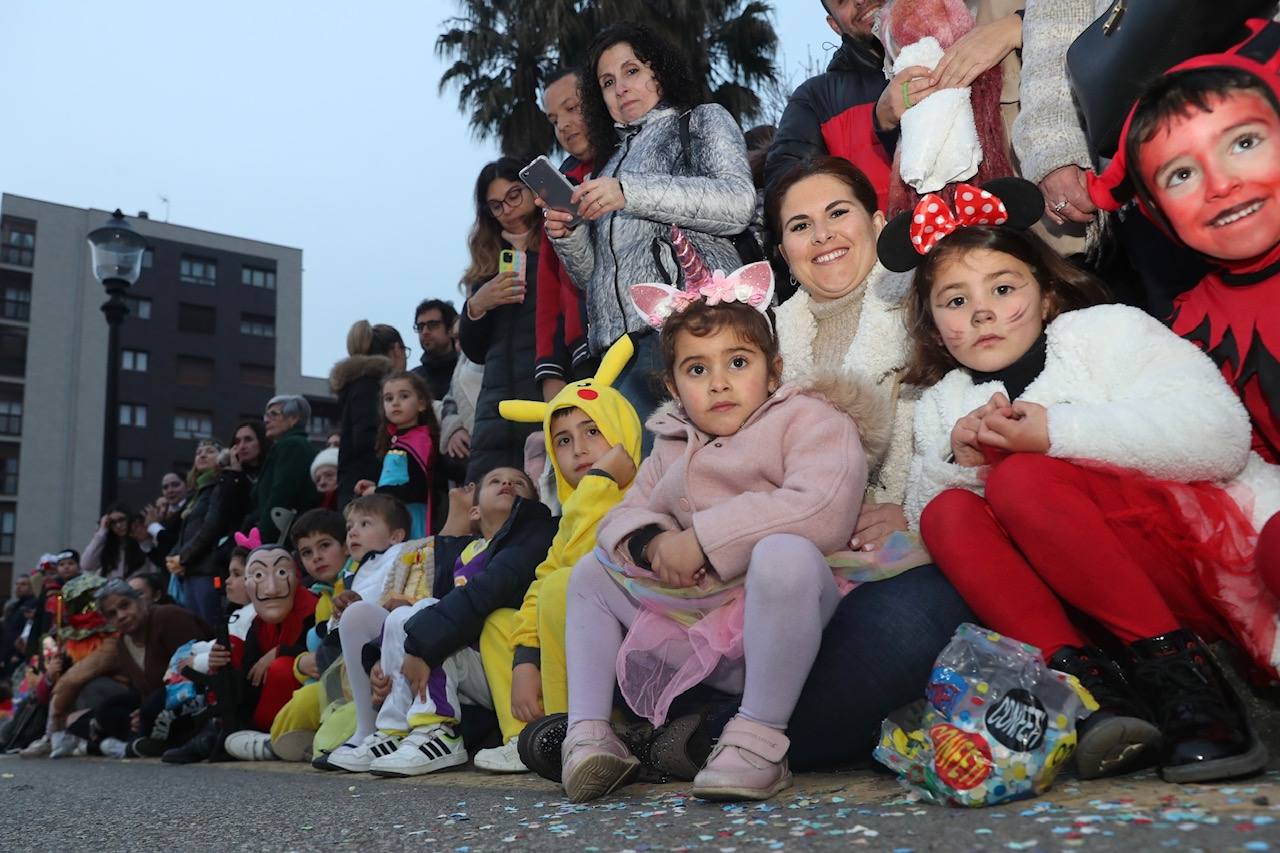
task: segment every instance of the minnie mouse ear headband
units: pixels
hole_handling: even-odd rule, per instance
[[[678,227],[672,226],[672,241],[685,278],[685,290],[656,282],[638,284],[630,286],[630,296],[635,309],[652,328],[660,330],[670,316],[699,301],[704,301],[709,305],[738,302],[748,305],[765,314],[771,303],[774,290],[773,270],[768,262],[758,262],[746,265],[728,274],[718,269],[710,273]]]
[[[1180,72],[1212,68],[1232,69],[1246,72],[1258,78],[1260,84],[1269,88],[1280,98],[1280,25],[1260,18],[1245,22],[1250,34],[1245,40],[1222,53],[1200,55],[1172,67],[1158,79]],[[1088,189],[1092,202],[1103,210],[1116,211],[1136,196],[1141,210],[1148,218],[1160,224],[1162,218],[1150,205],[1145,192],[1140,192],[1141,182],[1135,181],[1133,171],[1138,165],[1128,163],[1128,138],[1140,98],[1131,107],[1120,134],[1118,149],[1114,157],[1100,174],[1088,173]]]
[[[237,546],[252,551],[263,546],[260,530],[255,527],[247,535],[237,532],[234,535],[234,540]]]
[[[999,178],[987,182],[980,187],[962,183],[956,186],[954,208],[935,193],[923,197],[912,211],[899,214],[883,228],[877,242],[877,254],[882,265],[894,272],[910,272],[944,238],[960,228],[971,226],[1005,226],[1020,230],[1028,229],[1043,216],[1045,205],[1043,195],[1035,184],[1020,178]]]

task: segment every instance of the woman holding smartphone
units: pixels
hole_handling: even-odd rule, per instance
[[[471,262],[463,277],[461,286],[468,297],[460,316],[459,340],[465,356],[484,370],[472,434],[466,480],[473,481],[498,465],[523,469],[525,439],[537,426],[504,421],[498,413],[498,403],[505,399],[540,399],[532,367],[536,357],[535,336],[537,251],[540,237],[537,228],[539,217],[533,194],[519,179],[520,161],[505,157],[483,166],[475,185],[476,219],[469,238]],[[524,253],[522,271],[499,270],[503,250]]]
[[[756,197],[741,128],[721,105],[701,104],[701,94],[685,58],[648,28],[620,23],[601,32],[591,47],[581,78],[582,109],[599,172],[576,189],[573,198],[584,222],[571,229],[572,215],[546,208],[546,231],[572,279],[586,295],[589,345],[593,355],[602,354],[621,334],[632,333],[637,353],[616,385],[644,420],[656,407],[660,361],[656,335],[630,305],[627,288],[639,282],[679,283],[679,270],[669,238],[671,224],[684,230],[709,267],[730,271],[742,265],[731,238],[747,229],[755,210]],[[689,134],[686,159],[679,126],[686,112]],[[646,433],[646,452],[653,439]]]

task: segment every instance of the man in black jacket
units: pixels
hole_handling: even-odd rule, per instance
[[[458,313],[451,303],[438,299],[426,299],[417,306],[413,328],[416,333],[423,352],[420,365],[411,371],[422,377],[427,384],[434,401],[442,400],[449,390],[453,373],[458,359],[453,330]]]
[[[782,116],[766,162],[766,183],[771,185],[798,161],[829,153],[849,160],[869,178],[876,191],[881,209],[885,209],[900,119],[909,102],[916,103],[930,92],[927,69],[915,67],[906,69],[886,85],[883,49],[872,33],[875,15],[884,0],[823,0],[827,23],[842,40],[842,45],[833,57],[826,72],[804,82],[794,91]]]

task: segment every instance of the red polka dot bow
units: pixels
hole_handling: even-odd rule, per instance
[[[929,194],[922,198],[915,208],[910,227],[911,244],[918,254],[924,255],[931,251],[941,239],[961,227],[980,225],[1002,225],[1010,219],[1004,203],[990,192],[968,184],[962,183],[956,186],[954,212],[941,197],[935,194]]]

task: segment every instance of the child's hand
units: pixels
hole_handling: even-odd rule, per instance
[[[180,558],[177,556],[168,556],[166,559],[166,567],[169,572],[175,576],[182,577],[184,573],[184,569],[180,562]]]
[[[457,459],[463,459],[469,457],[470,443],[470,435],[468,431],[462,427],[453,432],[450,436],[446,444],[446,454]]]
[[[511,702],[512,715],[518,720],[528,723],[541,718],[545,715],[542,703],[542,687],[539,667],[533,663],[522,663],[514,667],[512,675]]]
[[[437,532],[442,535],[466,535],[470,533],[471,529],[470,511],[474,504],[474,498],[476,486],[473,482],[462,486],[451,488],[449,492],[449,507],[445,525]]]
[[[987,414],[983,419],[977,438],[983,444],[1010,452],[1046,453],[1050,446],[1047,422],[1047,411],[1044,406],[1034,403],[1019,401],[1012,404],[1011,411],[1000,409]]]
[[[296,663],[298,671],[303,675],[309,678],[319,678],[320,674],[318,664],[313,653],[308,652],[300,655]]]
[[[249,681],[255,687],[260,686],[263,682],[268,669],[272,663],[278,657],[278,648],[277,646],[264,654],[251,668],[248,674]]]
[[[898,504],[866,503],[861,509],[855,527],[854,535],[849,544],[850,548],[854,550],[873,551],[883,546],[885,541],[894,531],[906,531],[908,526],[902,506]]]
[[[620,444],[616,444],[596,461],[592,467],[606,471],[614,480],[620,489],[625,489],[632,481],[636,473],[636,466],[627,450]]]
[[[379,706],[383,703],[390,692],[392,684],[391,678],[383,672],[380,662],[376,662],[369,675],[373,704]]]
[[[427,700],[428,682],[430,670],[424,660],[414,655],[406,654],[404,662],[400,671],[408,683],[411,691],[411,695],[423,701]]]
[[[209,651],[208,660],[209,671],[214,672],[231,663],[231,654],[229,650],[219,644],[214,644]]]
[[[333,597],[332,601],[333,611],[335,615],[340,616],[343,611],[354,602],[362,599],[360,595],[351,590],[345,590],[338,595]]]
[[[953,428],[951,435],[951,443],[955,464],[965,467],[979,467],[987,463],[981,446],[982,442],[979,436],[983,426],[983,421],[988,415],[999,412],[1011,415],[1013,410],[1006,396],[1000,393],[995,393],[988,402],[959,420]]]
[[[376,489],[376,483],[370,480],[362,479],[355,484],[354,493],[358,496],[362,497],[373,493]]]
[[[676,588],[685,588],[693,586],[705,575],[706,558],[693,530],[667,531],[655,537],[647,548],[647,557],[654,571],[666,585]]]
[[[401,607],[412,606],[415,602],[406,596],[402,595],[390,595],[383,603],[384,608],[389,612]]]

